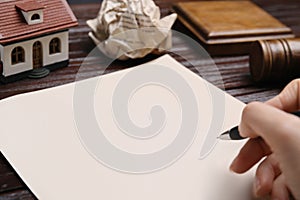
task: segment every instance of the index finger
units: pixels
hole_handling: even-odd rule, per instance
[[[286,86],[280,94],[266,102],[266,104],[268,104],[277,108],[281,110],[283,110],[287,112],[291,112],[298,111],[300,108],[300,79],[295,79]]]

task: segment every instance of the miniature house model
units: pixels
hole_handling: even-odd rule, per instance
[[[69,6],[65,0],[6,0],[0,2],[0,74],[0,78],[3,82],[30,75],[34,77],[38,70],[37,76],[47,73],[48,69],[54,69],[68,65],[69,54],[68,39],[68,30],[69,28],[77,25],[77,21]]]

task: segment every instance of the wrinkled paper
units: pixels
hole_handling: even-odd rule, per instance
[[[172,46],[172,35],[171,28],[177,18],[177,14],[172,14],[161,19],[160,18],[160,11],[158,6],[156,6],[153,0],[103,0],[102,5],[97,18],[87,21],[87,23],[92,30],[89,34],[90,38],[94,41],[98,48],[106,55],[112,58],[116,58],[121,60],[139,58],[143,57],[150,53],[161,53],[171,48]]]

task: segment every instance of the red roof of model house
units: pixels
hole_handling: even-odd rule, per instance
[[[4,1],[0,1],[0,44],[4,44],[18,41],[23,40],[34,37],[67,29],[77,25],[77,21],[74,15],[69,6],[65,0],[6,0]],[[28,12],[29,11],[35,10],[39,9],[43,9],[43,23],[28,25],[22,14],[22,11]]]
[[[26,11],[26,12],[35,10],[40,9],[46,8],[43,6],[44,5],[36,1],[25,1],[27,2],[22,1],[20,2],[18,2],[15,4],[17,8],[22,9],[20,10]]]

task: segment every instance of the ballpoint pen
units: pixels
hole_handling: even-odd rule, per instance
[[[238,127],[237,125],[236,127],[234,127],[227,131],[221,134],[218,138],[218,139],[225,140],[236,140],[247,139],[243,137],[242,137],[239,132]],[[300,111],[295,112],[291,113],[292,114],[297,116],[300,117]]]

